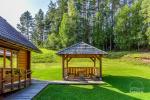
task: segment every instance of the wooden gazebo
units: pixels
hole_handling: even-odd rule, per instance
[[[81,42],[59,51],[58,50],[57,54],[62,56],[62,71],[63,79],[66,80],[72,80],[87,79],[87,80],[89,79],[96,80],[94,79],[102,80],[102,56],[108,53],[105,53],[107,52],[98,49],[94,47],[83,42]],[[69,62],[72,58],[90,58],[93,62],[94,63],[92,67],[82,67],[78,66],[74,67],[70,67],[68,64]],[[97,59],[99,62],[99,67],[96,67],[96,63]]]
[[[29,51],[33,51],[40,52],[40,50],[36,47],[22,35],[16,30],[4,19],[0,16],[0,94],[12,91],[26,87],[31,84],[31,73],[30,62],[31,52]]]

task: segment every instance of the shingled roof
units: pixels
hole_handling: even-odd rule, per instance
[[[34,45],[29,41],[19,32],[14,28],[4,19],[0,16],[0,39],[3,40],[10,42],[12,42],[16,44],[17,45],[23,46],[24,47],[30,50],[36,51],[39,52],[41,51]]]
[[[56,53],[60,55],[67,54],[103,54],[101,55],[108,54],[106,52],[99,49],[90,45],[83,42],[82,42],[75,44],[67,48],[61,50]]]

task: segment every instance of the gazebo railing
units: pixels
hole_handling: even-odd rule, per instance
[[[26,86],[30,85],[31,81],[30,77],[31,73],[31,72],[30,70],[26,70],[14,68],[0,68],[0,84],[1,82],[0,87],[0,94],[3,93],[4,93],[16,90],[22,88],[26,87]]]
[[[67,77],[72,76],[73,78],[77,77],[81,77],[82,76],[86,78],[90,78],[94,76],[99,76],[99,68],[95,67],[67,67],[69,68],[65,68],[64,71],[65,76],[69,76]]]

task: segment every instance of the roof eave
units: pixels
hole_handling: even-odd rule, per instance
[[[33,51],[38,53],[42,53],[42,51],[36,47],[36,49],[34,49],[30,47],[24,45],[20,43],[18,43],[15,41],[9,39],[5,39],[7,38],[1,36],[0,39],[4,41],[8,41],[7,42],[17,46],[19,46],[23,48],[28,50],[29,51]],[[2,37],[2,38],[1,39],[1,37]]]

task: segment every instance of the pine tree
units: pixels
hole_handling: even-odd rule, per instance
[[[37,42],[39,46],[43,47],[43,43],[45,39],[44,28],[44,14],[42,10],[40,9],[36,15],[35,16],[35,33],[36,33],[38,37]]]
[[[67,13],[64,13],[61,23],[59,30],[59,33],[61,40],[62,47],[66,47],[68,45],[66,44],[70,42],[69,39],[69,35],[72,35],[68,33],[70,33],[70,29],[69,28],[70,26],[69,21],[70,21],[69,17]]]
[[[150,46],[150,0],[143,0],[142,3],[141,8],[142,6],[141,12],[142,10],[142,14],[144,18],[144,21],[143,21],[145,25],[146,29],[146,32],[145,33],[147,37],[149,46]]]
[[[130,40],[129,42],[130,35],[128,34],[130,34],[129,30],[130,32],[129,25],[129,18],[130,10],[128,6],[126,5],[123,7],[122,7],[118,13],[118,15],[116,17],[115,32],[115,37],[114,41],[118,49],[129,49],[130,47],[130,42],[129,44]]]
[[[23,13],[20,18],[20,22],[21,23],[17,24],[17,27],[20,31],[27,39],[31,41],[32,37],[31,37],[33,33],[33,19],[29,11],[27,11]]]
[[[45,30],[47,34],[52,33],[54,33],[55,32],[56,28],[53,29],[54,26],[55,28],[55,23],[56,11],[57,11],[56,7],[56,3],[53,3],[51,0],[48,6],[48,10],[45,16]]]

